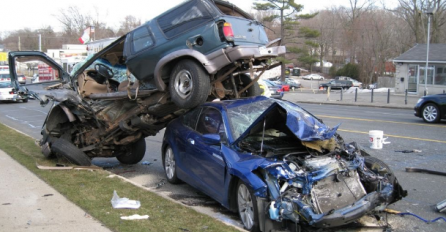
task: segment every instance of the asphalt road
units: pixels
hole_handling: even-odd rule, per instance
[[[343,136],[346,142],[356,141],[364,147],[366,151],[387,163],[393,170],[404,188],[409,191],[409,196],[389,207],[396,210],[413,213],[428,220],[440,217],[445,217],[445,214],[437,213],[432,207],[437,203],[446,199],[446,177],[442,176],[420,173],[409,173],[405,171],[405,167],[413,167],[444,171],[446,166],[446,123],[434,124],[426,124],[420,119],[413,116],[412,110],[391,109],[368,107],[330,105],[302,104],[302,106],[323,120],[328,126],[334,126],[340,123],[339,133]],[[136,165],[121,165],[115,158],[103,159],[94,159],[94,163],[105,168],[114,173],[125,177],[137,184],[187,205],[193,206],[198,210],[227,222],[240,226],[237,214],[229,213],[212,200],[202,195],[186,184],[172,185],[165,181],[162,165],[160,148],[163,130],[155,136],[146,138],[147,148],[146,155],[141,163]],[[41,108],[36,100],[27,103],[0,103],[0,122],[31,136],[36,139],[40,139],[40,128],[50,107]],[[388,221],[395,231],[446,231],[446,222],[442,221],[427,224],[412,216],[401,216],[388,215]],[[368,130],[383,130],[385,135],[391,143],[385,145],[382,150],[369,149]],[[403,153],[398,151],[415,149],[422,151],[415,153]]]

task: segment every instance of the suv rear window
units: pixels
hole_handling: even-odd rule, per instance
[[[142,27],[138,29],[137,29],[132,33],[133,41],[132,40],[133,53],[136,53],[144,49],[152,46],[153,44],[153,40],[147,27]]]
[[[170,11],[158,19],[158,23],[160,27],[163,31],[166,37],[170,38],[189,30],[194,27],[210,20],[213,17],[202,3],[201,5],[199,0],[195,0],[183,5]]]

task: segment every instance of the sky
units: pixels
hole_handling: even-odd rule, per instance
[[[35,0],[3,0],[1,8],[0,33],[27,28],[33,30],[45,27],[49,25],[56,31],[61,31],[60,24],[55,15],[60,15],[61,9],[65,9],[71,6],[77,6],[85,14],[95,15],[98,11],[100,20],[106,22],[108,26],[118,30],[121,21],[128,15],[132,15],[144,22],[154,17],[176,5],[184,1],[182,0],[162,0],[158,1],[150,0],[130,0],[122,1],[100,0],[47,0],[43,1]],[[296,2],[304,5],[304,12],[308,13],[332,6],[349,6],[349,0],[297,0]],[[251,12],[253,0],[228,0],[247,12]]]

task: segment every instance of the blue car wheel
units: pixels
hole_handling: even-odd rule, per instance
[[[246,229],[250,231],[259,231],[259,223],[257,205],[256,198],[245,184],[241,181],[240,181],[237,188],[237,201],[238,211],[243,224]]]
[[[168,181],[173,184],[176,184],[180,182],[178,178],[177,179],[176,163],[174,154],[172,149],[168,146],[165,150],[164,154],[163,155],[163,164],[166,176]]]

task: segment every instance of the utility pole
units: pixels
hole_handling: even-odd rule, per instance
[[[428,23],[427,40],[427,47],[426,62],[425,73],[424,82],[425,86],[424,95],[425,97],[428,93],[427,84],[428,66],[429,58],[429,53],[430,35],[430,26],[431,16],[436,12],[436,8],[434,7],[430,8],[429,8],[426,13],[428,17]]]
[[[18,50],[21,51],[21,46],[20,35],[18,38]]]
[[[41,34],[39,34],[39,51],[42,51],[41,46]]]

